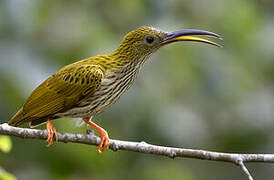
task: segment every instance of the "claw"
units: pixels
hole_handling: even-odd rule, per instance
[[[47,148],[48,147],[51,145],[52,145],[53,141],[52,138],[53,140],[53,135],[55,135],[55,139],[57,143],[58,139],[58,134],[55,128],[52,124],[49,118],[47,121],[47,127],[48,137],[46,141],[48,142]]]
[[[107,132],[103,130],[104,131],[100,132],[100,136],[101,140],[99,145],[97,146],[96,147],[96,148],[101,155],[105,150],[107,150],[109,147],[109,138]]]
[[[109,143],[110,145],[109,140],[108,133],[102,128],[94,123],[85,118],[83,118],[84,121],[95,129],[100,133],[100,136],[101,140],[99,145],[97,146],[96,147],[96,148],[101,155],[103,152],[109,148]]]

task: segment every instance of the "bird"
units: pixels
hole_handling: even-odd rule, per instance
[[[100,142],[96,147],[100,154],[109,148],[110,142],[107,131],[92,121],[92,117],[98,114],[116,102],[125,91],[131,87],[141,68],[149,57],[161,47],[179,41],[192,41],[205,43],[220,47],[221,45],[213,41],[198,36],[204,36],[221,39],[220,35],[212,32],[202,30],[188,29],[167,32],[150,26],[142,26],[126,34],[117,49],[110,53],[89,57],[71,64],[65,66],[58,71],[43,82],[35,89],[32,92],[23,105],[13,117],[8,121],[8,125],[16,127],[28,122],[31,128],[46,123],[48,147],[52,144],[54,136],[56,141],[58,141],[58,134],[54,126],[51,121],[64,117],[77,118],[81,118],[87,124],[99,132]]]

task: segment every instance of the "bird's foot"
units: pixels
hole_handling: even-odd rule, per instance
[[[107,150],[109,147],[109,143],[110,145],[109,140],[108,134],[102,127],[100,132],[99,130],[101,140],[99,145],[97,146],[96,147],[96,148],[101,155],[105,150]]]
[[[99,132],[100,134],[100,136],[101,140],[99,145],[97,146],[96,147],[96,148],[101,155],[105,150],[107,150],[109,147],[109,143],[110,145],[109,140],[108,133],[102,128],[93,122],[89,121],[87,118],[83,118],[84,121]]]
[[[48,137],[47,139],[48,145],[47,145],[48,147],[52,144],[53,140],[53,135],[55,135],[55,139],[57,143],[58,139],[58,134],[55,128],[51,122],[49,118],[47,121],[46,127],[47,127]]]

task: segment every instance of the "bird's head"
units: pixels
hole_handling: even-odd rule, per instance
[[[167,44],[178,41],[192,41],[201,42],[213,45],[220,47],[220,45],[214,42],[198,37],[193,36],[196,35],[213,37],[221,39],[219,35],[211,32],[200,30],[196,30],[188,29],[176,31],[166,32],[152,27],[144,26],[139,28],[128,33],[124,38],[119,48],[118,49],[123,55],[128,56],[132,56],[133,59],[139,59],[147,56],[154,52],[161,47]]]

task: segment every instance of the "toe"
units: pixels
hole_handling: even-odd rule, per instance
[[[109,138],[107,136],[103,136],[102,138],[101,136],[101,141],[97,149],[98,149],[99,153],[102,153],[109,148]]]
[[[56,130],[55,129],[54,127],[54,132],[56,143],[58,140],[58,134]]]

